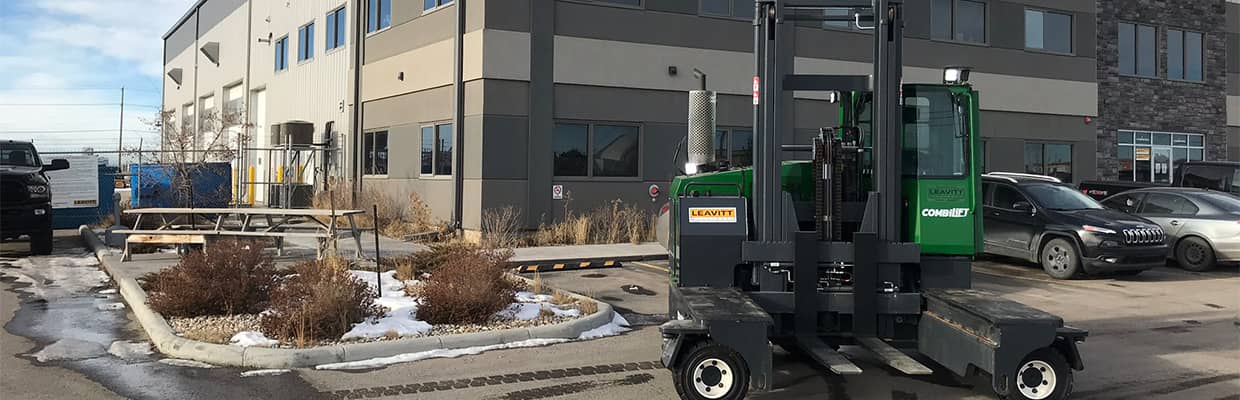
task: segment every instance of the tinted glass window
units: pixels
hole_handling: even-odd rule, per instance
[[[715,160],[729,160],[729,154],[727,145],[728,143],[728,131],[724,130],[717,130],[714,136]]]
[[[992,189],[994,188],[995,184],[988,182],[984,182],[982,187],[983,203],[984,206],[993,206],[993,196]]]
[[[594,125],[594,149],[593,176],[622,177],[634,177],[638,175],[638,145],[639,135],[637,127],[626,126]]]
[[[1135,37],[1135,25],[1121,22],[1118,26],[1119,56],[1120,70],[1121,74],[1136,74]]]
[[[363,145],[365,149],[364,170],[366,174],[373,175],[386,175],[388,172],[388,155],[387,132],[371,132],[363,135]]]
[[[1023,195],[1013,187],[1006,185],[997,185],[993,193],[993,206],[996,207],[1006,209],[1014,209],[1014,204],[1018,202],[1023,202],[1027,201]]]
[[[1072,34],[1072,16],[1067,14],[1036,10],[1025,10],[1025,39],[1027,48],[1045,50],[1064,53],[1069,53],[1073,50],[1071,40]]]
[[[731,16],[731,0],[701,0],[701,13],[708,15]]]
[[[1222,193],[1211,192],[1207,193],[1200,193],[1196,195],[1199,198],[1203,199],[1211,205],[1225,212],[1232,213],[1240,213],[1240,199],[1234,195]]]
[[[453,127],[450,123],[436,126],[437,132],[436,164],[435,173],[438,175],[449,175],[452,173]]]
[[[1202,34],[1193,32],[1186,32],[1184,39],[1184,64],[1185,70],[1184,75],[1184,79],[1188,80],[1199,81],[1203,80],[1202,53]]]
[[[985,3],[965,0],[960,0],[958,4],[958,8],[955,21],[955,40],[980,43],[985,41],[986,18]]]
[[[1134,213],[1139,204],[1141,195],[1137,194],[1120,194],[1106,199],[1101,203],[1106,207],[1122,211],[1128,213]]]
[[[1147,215],[1193,215],[1197,213],[1198,207],[1189,200],[1181,196],[1158,193],[1151,193],[1146,196],[1144,201],[1141,206],[1140,214]]]
[[[731,143],[732,165],[737,166],[752,166],[753,135],[751,130],[733,130],[731,134]]]
[[[580,124],[556,124],[553,134],[554,176],[587,176],[588,172],[587,156],[588,134],[588,125]]]
[[[932,0],[931,9],[931,13],[932,37],[936,39],[948,40],[952,38],[952,8],[953,0]]]
[[[1024,149],[1025,169],[1025,173],[1036,174],[1044,174],[1043,155],[1043,146],[1039,143],[1026,143]]]
[[[904,104],[906,110],[915,112],[916,118],[904,123],[903,153],[903,172],[907,175],[949,177],[962,176],[968,172],[966,166],[969,161],[966,153],[967,131],[967,123],[964,116],[966,109],[963,104],[957,104],[951,92],[943,88],[930,89],[906,90]]]
[[[1178,30],[1167,30],[1167,74],[1169,79],[1184,79],[1183,38],[1183,32]]]
[[[420,173],[426,175],[434,174],[434,148],[435,144],[434,131],[434,127],[430,126],[421,127],[421,164]]]
[[[1072,182],[1073,178],[1072,171],[1072,146],[1069,144],[1046,144],[1044,148],[1044,163],[1045,173],[1050,176],[1057,178],[1065,182]]]
[[[1228,189],[1227,185],[1237,170],[1231,167],[1203,165],[1188,165],[1183,167],[1182,176],[1182,186],[1224,191]]]
[[[1155,28],[1151,26],[1146,26],[1142,25],[1137,28],[1138,33],[1137,42],[1137,74],[1144,76],[1156,76],[1155,65],[1155,56],[1156,52],[1155,47]]]
[[[28,166],[33,167],[39,166],[38,160],[32,148],[28,146],[5,145],[0,147],[0,165]]]
[[[1044,184],[1031,184],[1024,186],[1025,191],[1032,197],[1034,201],[1044,208],[1054,210],[1070,210],[1093,209],[1103,208],[1101,204],[1073,188],[1064,185]]]

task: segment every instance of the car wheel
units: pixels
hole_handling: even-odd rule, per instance
[[[1057,238],[1049,241],[1044,245],[1040,254],[1040,262],[1045,272],[1052,277],[1056,279],[1070,279],[1077,276],[1080,272],[1081,268],[1078,253],[1074,245],[1065,239]]]
[[[1216,260],[1214,251],[1208,242],[1200,238],[1194,237],[1187,237],[1180,241],[1176,248],[1176,260],[1183,269],[1196,272],[1203,272],[1208,271],[1214,268]]]
[[[53,247],[53,235],[50,231],[46,233],[32,234],[30,238],[30,243],[31,253],[35,255],[47,255],[52,253]]]
[[[1033,352],[1022,361],[1016,372],[1008,382],[1009,394],[1004,398],[1009,399],[1034,400],[1057,400],[1068,399],[1073,389],[1073,377],[1072,372],[1065,359],[1059,352],[1049,348],[1044,348]]]
[[[675,389],[682,399],[703,400],[734,400],[743,399],[747,395],[749,382],[749,372],[740,354],[728,347],[709,341],[703,341],[693,346],[675,371],[674,382]]]

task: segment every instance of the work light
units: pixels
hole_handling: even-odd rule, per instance
[[[944,84],[964,84],[968,82],[971,67],[955,66],[944,67]]]

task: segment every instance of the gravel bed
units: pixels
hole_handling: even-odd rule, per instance
[[[168,322],[175,332],[184,338],[218,344],[228,344],[230,340],[236,333],[244,331],[260,331],[260,316],[256,314],[243,314],[227,316],[207,316],[187,318],[171,317]]]

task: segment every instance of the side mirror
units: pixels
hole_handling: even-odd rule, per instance
[[[1028,212],[1034,210],[1032,204],[1026,201],[1018,201],[1013,204],[1013,209],[1019,211],[1024,211]]]
[[[50,164],[44,165],[41,170],[45,172],[52,171],[63,170],[71,168],[69,162],[65,159],[53,159]]]

